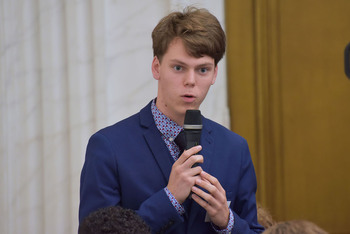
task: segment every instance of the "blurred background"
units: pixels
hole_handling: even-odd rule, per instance
[[[87,142],[91,134],[136,112],[156,96],[157,84],[151,74],[152,50],[151,32],[160,19],[171,11],[181,10],[189,4],[206,8],[216,16],[226,30],[228,43],[226,56],[219,64],[218,78],[201,108],[203,114],[245,137],[248,141],[256,170],[258,182],[257,201],[269,211],[276,220],[306,219],[314,222],[331,233],[349,233],[347,226],[350,215],[350,104],[350,81],[344,73],[344,49],[350,41],[350,0],[146,0],[142,1],[98,0],[0,0],[0,229],[0,233],[76,233],[78,225],[79,181]]]

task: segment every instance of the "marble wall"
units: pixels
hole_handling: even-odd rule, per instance
[[[78,224],[79,182],[87,142],[90,135],[99,129],[135,113],[156,95],[157,84],[151,74],[152,49],[151,32],[161,17],[173,10],[178,10],[189,4],[207,8],[224,24],[224,0],[187,1],[183,0],[131,0],[127,1],[115,0],[1,0],[0,9],[0,173],[0,233],[76,233]],[[204,115],[224,125],[229,127],[229,118],[226,98],[225,59],[219,63],[219,72],[217,80],[201,109]]]

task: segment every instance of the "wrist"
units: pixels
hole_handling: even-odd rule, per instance
[[[221,225],[217,225],[217,227],[221,230],[226,229],[228,225],[230,218],[230,212],[228,208],[227,213],[226,217],[225,215],[226,218],[225,223],[224,221]]]
[[[216,232],[217,233],[226,234],[231,232],[233,228],[234,224],[234,217],[233,213],[230,208],[229,211],[229,219],[227,225],[228,226],[222,227],[224,228],[214,225],[216,224],[212,223],[211,222],[212,226]]]

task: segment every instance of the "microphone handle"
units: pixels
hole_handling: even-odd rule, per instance
[[[194,129],[188,130],[190,129],[184,129],[185,134],[186,138],[186,151],[194,146],[199,145],[201,133],[201,130],[192,130]]]
[[[200,141],[201,131],[201,129],[197,130],[199,129],[194,130],[192,129],[185,129],[184,132],[185,132],[186,140],[186,150],[187,150],[197,145],[199,145]],[[192,167],[198,166],[198,163],[195,163]]]
[[[201,129],[184,129],[184,131],[186,139],[186,150],[187,150],[197,145],[199,145],[201,133]],[[188,199],[191,199],[192,195],[192,191],[191,191],[188,197]],[[192,168],[197,166],[200,164],[196,163],[192,165]]]

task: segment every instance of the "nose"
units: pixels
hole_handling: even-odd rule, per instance
[[[189,70],[186,74],[184,78],[184,85],[187,86],[194,86],[195,84],[195,71],[191,70]]]

